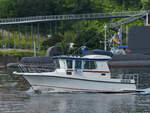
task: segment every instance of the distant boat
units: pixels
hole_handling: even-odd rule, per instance
[[[126,93],[137,92],[136,83],[134,79],[137,78],[133,75],[128,77],[122,76],[118,78],[114,78],[112,77],[107,63],[111,58],[112,57],[104,54],[102,55],[99,54],[97,55],[92,54],[94,55],[86,55],[82,57],[78,56],[59,56],[53,57],[54,63],[55,61],[56,69],[52,72],[13,72],[13,74],[20,75],[22,75],[30,84],[33,89],[34,90],[38,90],[42,92],[89,92],[108,93]],[[23,66],[19,68],[24,68]]]

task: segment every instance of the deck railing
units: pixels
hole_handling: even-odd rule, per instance
[[[55,67],[54,69],[55,66],[53,64],[41,65],[34,65],[36,64],[32,65],[26,64],[28,65],[24,64],[20,64],[18,65],[20,72],[24,72],[22,73],[26,72],[33,73],[34,72],[35,73],[46,72],[50,72],[54,71]]]
[[[123,83],[131,83],[131,80],[135,80],[135,81],[137,88],[139,85],[139,74],[135,73],[131,73],[133,74],[119,74],[119,75],[118,79],[119,77]]]

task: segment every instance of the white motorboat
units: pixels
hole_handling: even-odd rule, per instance
[[[113,93],[129,93],[138,91],[136,88],[135,76],[131,76],[127,78],[128,77],[121,76],[118,78],[114,78],[112,77],[107,63],[111,58],[110,56],[104,55],[86,55],[82,57],[72,56],[59,56],[53,57],[53,59],[56,65],[56,67],[55,71],[51,72],[13,72],[13,74],[20,75],[22,75],[30,84],[33,89],[34,90],[38,90],[42,92],[92,92]]]

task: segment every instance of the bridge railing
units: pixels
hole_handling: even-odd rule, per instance
[[[109,25],[108,24],[109,28],[114,28],[124,24],[126,24],[138,19],[143,17],[147,15],[148,12],[144,11],[146,12],[142,12],[138,14],[134,15],[131,16],[131,17],[123,19],[119,21],[111,23]]]
[[[74,20],[90,19],[95,19],[108,18],[112,18],[117,17],[115,18],[124,17],[130,17],[134,15],[136,15],[140,13],[144,13],[148,12],[149,14],[149,11],[130,11],[128,12],[121,12],[105,13],[95,13],[79,14],[75,14],[61,15],[57,15],[41,16],[34,16],[28,17],[14,18],[0,19],[0,25],[14,24],[29,23],[37,22],[46,21],[53,21]]]

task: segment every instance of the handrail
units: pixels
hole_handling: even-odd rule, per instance
[[[124,24],[126,24],[138,19],[143,17],[147,15],[149,12],[145,11],[146,12],[142,12],[138,14],[134,15],[132,15],[132,16],[119,21],[111,23],[107,26],[109,26],[109,28],[114,28]]]
[[[76,14],[60,15],[56,15],[40,16],[34,16],[26,17],[16,18],[12,18],[0,19],[0,25],[14,24],[29,23],[37,22],[50,21],[56,21],[71,20],[75,20],[90,19],[95,19],[110,18],[118,18],[123,17],[121,18],[128,17],[129,17],[143,13],[149,13],[149,11],[129,11],[127,12],[120,12],[104,13],[94,13],[80,14]]]

